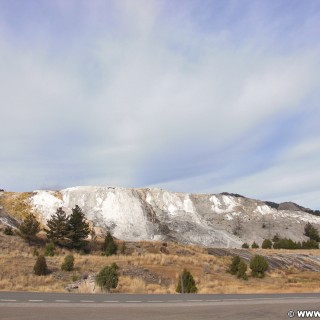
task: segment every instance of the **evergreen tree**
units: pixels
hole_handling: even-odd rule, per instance
[[[51,256],[51,257],[55,255],[55,246],[53,242],[51,242],[47,244],[45,248],[45,256]]]
[[[239,278],[246,280],[248,279],[246,274],[247,268],[247,264],[238,256],[234,256],[228,270],[226,271],[232,274],[237,276]]]
[[[102,289],[108,291],[106,292],[110,292],[111,288],[116,288],[118,284],[118,277],[119,279],[118,272],[118,267],[114,262],[111,266],[107,266],[100,270],[96,277],[96,282],[98,286]]]
[[[110,232],[108,232],[105,238],[103,248],[105,255],[108,256],[116,254],[117,250],[117,245],[116,245],[112,236]]]
[[[317,242],[320,242],[320,238],[318,230],[309,222],[308,222],[305,227],[304,230],[304,235],[310,238],[310,240],[313,240]]]
[[[20,224],[19,229],[20,235],[25,239],[30,242],[31,240],[35,239],[36,235],[40,230],[40,223],[39,223],[34,215],[30,213],[24,221]]]
[[[181,293],[195,293],[197,292],[197,288],[193,277],[191,273],[188,270],[184,269],[182,273],[180,275],[178,280],[178,284],[176,288],[176,292]]]
[[[68,221],[69,220],[62,208],[58,208],[55,214],[47,221],[47,225],[48,229],[45,230],[47,234],[47,238],[54,243],[57,243],[67,237],[69,231],[68,228],[69,228]]]
[[[72,271],[74,268],[74,256],[71,254],[70,254],[65,257],[64,261],[61,266],[61,270],[68,271]]]
[[[266,270],[268,269],[268,263],[266,259],[262,256],[258,255],[255,255],[251,258],[250,263],[250,267],[252,271],[252,276],[255,277],[263,278]]]
[[[252,249],[256,249],[259,248],[259,245],[254,241],[251,246]]]
[[[246,242],[242,244],[242,248],[249,248],[248,242],[247,244]]]
[[[34,272],[35,274],[41,276],[39,275],[44,275],[48,274],[48,270],[45,257],[43,255],[39,255],[34,266]]]
[[[238,270],[238,266],[241,260],[239,256],[237,255],[232,258],[232,261],[229,267],[228,272],[232,274],[233,275],[235,275],[236,274]]]
[[[84,213],[78,205],[77,205],[72,209],[72,213],[70,216],[68,223],[68,234],[67,238],[70,239],[71,242],[74,248],[81,248],[84,244],[84,240],[87,238],[90,233],[90,229],[89,225],[86,221]]]
[[[269,239],[265,239],[263,242],[261,247],[264,249],[271,249],[272,247],[272,241]]]

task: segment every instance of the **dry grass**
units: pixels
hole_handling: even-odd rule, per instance
[[[69,253],[67,250],[59,249],[54,257],[47,257],[47,264],[52,273],[47,276],[35,276],[32,271],[36,258],[32,255],[35,247],[31,247],[17,236],[5,236],[0,229],[0,290],[47,291],[65,291],[65,287],[72,282],[73,277],[80,277],[86,274],[95,274],[103,267],[115,262],[120,266],[120,275],[123,270],[133,270],[137,269],[148,270],[151,274],[159,275],[159,279],[163,279],[167,281],[150,282],[142,276],[121,275],[115,292],[138,293],[174,293],[178,276],[182,269],[186,268],[191,271],[196,281],[199,293],[258,293],[267,292],[271,293],[288,292],[320,292],[320,273],[312,272],[303,272],[292,269],[284,270],[274,270],[268,273],[264,279],[249,278],[248,281],[240,280],[227,273],[226,270],[231,261],[231,257],[219,257],[206,254],[205,249],[192,246],[183,246],[172,243],[168,244],[169,254],[160,253],[161,242],[142,242],[138,244],[128,244],[130,255],[118,255],[109,257],[101,256],[100,251],[89,255],[82,255],[75,253],[75,270],[71,272],[64,272],[59,269],[64,259],[65,255]],[[99,292],[93,283],[86,283],[78,291],[83,292]],[[39,251],[43,253],[45,248],[40,247]],[[285,254],[282,250],[280,254]],[[312,254],[316,254],[313,250]]]
[[[32,212],[32,208],[29,202],[32,195],[32,193],[28,192],[19,193],[11,192],[4,192],[2,196],[0,198],[0,205],[4,207],[5,211],[11,216],[16,219],[21,221],[22,220],[31,212]]]

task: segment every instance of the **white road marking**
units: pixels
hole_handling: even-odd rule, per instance
[[[30,302],[43,302],[45,300],[27,300]]]
[[[86,300],[80,300],[80,302],[85,303],[93,303],[96,301]]]
[[[106,303],[118,303],[120,301],[103,301]]]
[[[169,300],[166,302],[184,302],[184,300]]]
[[[187,302],[202,302],[204,300],[187,300]]]
[[[54,300],[57,302],[63,302],[66,303],[71,301],[69,300]]]
[[[222,302],[222,300],[204,300],[207,302]]]
[[[18,300],[8,299],[0,299],[0,301],[7,302],[15,302]]]
[[[129,301],[124,301],[127,303],[141,303],[142,301],[131,300]]]
[[[163,303],[163,301],[157,300],[151,300],[146,302],[150,303]]]

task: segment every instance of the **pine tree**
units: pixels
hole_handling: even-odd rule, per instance
[[[184,269],[182,273],[180,275],[178,280],[178,284],[176,290],[176,292],[181,293],[195,293],[197,292],[197,288],[193,277],[191,273],[188,270]]]
[[[48,229],[45,230],[47,234],[47,238],[54,243],[58,243],[59,241],[64,240],[67,236],[69,231],[68,228],[69,228],[68,221],[69,220],[62,208],[58,208],[55,214],[47,221],[47,225]]]
[[[39,275],[44,275],[48,274],[48,270],[45,257],[43,255],[39,255],[36,262],[34,266],[34,272],[35,274],[41,276]]]
[[[30,242],[31,240],[35,239],[36,235],[40,230],[40,223],[39,223],[34,215],[30,213],[25,220],[21,223],[19,227],[20,235],[25,239]]]
[[[255,277],[263,278],[268,268],[268,263],[266,259],[262,256],[258,255],[255,255],[251,258],[250,263],[250,267],[252,271],[252,276]]]
[[[108,256],[116,254],[117,250],[117,245],[116,245],[112,236],[110,232],[108,232],[105,238],[103,248],[105,255]]]
[[[64,261],[61,266],[61,270],[68,271],[72,271],[74,268],[74,256],[71,254],[70,254],[65,257]]]
[[[77,205],[72,209],[72,213],[70,216],[68,223],[68,234],[67,238],[70,239],[71,242],[74,248],[81,248],[84,243],[83,239],[84,240],[87,238],[90,233],[90,229],[89,225],[86,221],[84,213],[78,205]]]
[[[96,282],[98,286],[102,289],[108,291],[106,292],[110,292],[111,288],[116,288],[118,284],[118,277],[119,279],[118,272],[118,267],[114,262],[111,266],[107,266],[100,270],[96,277]]]

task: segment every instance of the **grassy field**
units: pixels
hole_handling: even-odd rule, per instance
[[[186,246],[168,243],[166,249],[168,253],[161,253],[162,242],[154,242],[127,243],[127,249],[125,254],[108,257],[102,256],[99,249],[88,255],[81,255],[74,252],[75,260],[75,270],[70,272],[61,271],[60,267],[65,257],[70,251],[58,248],[55,256],[46,258],[50,273],[46,276],[37,276],[32,273],[36,258],[33,253],[36,248],[40,253],[44,252],[44,246],[30,246],[18,236],[6,236],[0,229],[0,290],[25,291],[46,291],[65,292],[67,285],[77,280],[87,278],[87,280],[81,282],[79,288],[76,292],[99,292],[99,290],[90,279],[90,275],[96,274],[101,268],[114,262],[119,265],[120,278],[118,287],[113,291],[124,293],[175,293],[178,275],[185,267],[191,272],[195,279],[199,293],[260,293],[299,292],[320,292],[320,272],[300,271],[290,268],[284,270],[276,269],[270,270],[264,279],[257,279],[249,277],[248,281],[240,280],[226,272],[231,260],[229,256],[221,257],[207,254],[206,249],[194,246]],[[319,250],[300,251],[304,254],[320,255]],[[276,254],[275,250],[268,250],[268,254]],[[293,252],[281,251],[282,256]],[[96,248],[100,247],[98,242]]]

